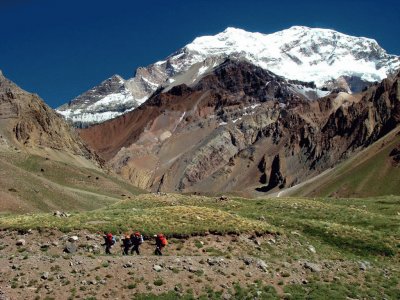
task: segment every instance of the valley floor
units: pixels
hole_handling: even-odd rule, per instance
[[[399,231],[400,198],[395,196],[366,199],[317,199],[293,198],[255,199],[232,198],[224,199],[195,196],[166,194],[162,195],[144,194],[95,211],[73,213],[68,217],[57,217],[51,213],[3,216],[0,220],[0,299],[174,299],[178,298],[233,299],[400,299]],[[119,241],[112,249],[113,255],[105,255],[102,246],[102,232],[110,230],[119,238],[126,232],[140,229],[146,238],[139,256],[123,256]],[[170,241],[162,257],[154,256],[154,241],[151,237],[160,230],[168,235]],[[78,241],[69,242],[72,236],[78,236]],[[67,245],[73,253],[65,253]]]

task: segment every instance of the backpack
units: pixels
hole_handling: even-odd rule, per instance
[[[160,240],[162,246],[166,246],[168,243],[167,239],[165,237],[161,237]]]
[[[111,240],[111,245],[114,245],[116,242],[116,240],[114,236],[113,236]]]

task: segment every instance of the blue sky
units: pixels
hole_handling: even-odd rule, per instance
[[[68,101],[114,74],[119,74],[125,78],[133,77],[136,67],[147,65],[162,59],[191,41],[197,36],[215,34],[230,26],[266,33],[270,33],[296,25],[331,28],[348,34],[373,38],[390,53],[400,55],[400,5],[398,1],[390,0],[374,1],[370,0],[300,1],[268,1],[254,0],[238,1],[232,0],[150,1],[56,0],[0,0],[0,18],[2,25],[2,31],[0,43],[0,68],[6,76],[28,91],[38,93],[50,106],[56,107]]]

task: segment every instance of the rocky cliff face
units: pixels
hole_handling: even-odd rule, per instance
[[[180,85],[156,94],[138,109],[118,118],[81,131],[81,136],[106,159],[111,167],[134,184],[155,191],[194,191],[198,192],[215,191],[270,191],[294,185],[322,172],[364,147],[369,145],[398,125],[400,112],[399,75],[371,87],[363,93],[352,95],[343,92],[335,93],[321,99],[309,101],[304,95],[304,89],[312,88],[312,84],[290,81],[246,62],[228,60],[192,86]]]
[[[358,92],[376,81],[380,81],[400,67],[400,57],[386,53],[375,40],[366,38],[349,36],[329,29],[311,28],[300,26],[296,26],[271,34],[251,33],[240,29],[230,28],[216,35],[199,37],[163,60],[148,66],[139,68],[133,78],[125,80],[118,76],[114,76],[103,83],[66,104],[58,108],[59,112],[79,126],[102,122],[132,110],[149,98],[157,89],[162,88],[166,90],[181,84],[192,85],[211,72],[228,58],[247,61],[266,70],[269,70],[288,79],[314,82],[317,88],[337,92],[341,91],[352,92]],[[117,83],[116,89],[103,90],[108,81]],[[303,89],[303,94],[308,94],[309,89]]]
[[[68,125],[62,117],[46,105],[37,95],[29,93],[21,89],[12,82],[6,78],[0,72],[0,134],[4,145],[21,149],[34,149],[39,151],[46,148],[63,151],[90,159],[96,160],[96,156],[85,146],[73,128]]]

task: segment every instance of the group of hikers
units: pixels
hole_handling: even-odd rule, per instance
[[[133,254],[136,252],[137,255],[140,255],[140,246],[144,241],[143,237],[140,232],[135,232],[131,234],[126,234],[122,240],[122,245],[121,243],[122,250],[122,254],[125,255]],[[156,255],[162,255],[162,250],[168,243],[166,237],[162,233],[158,233],[160,234],[154,235],[156,244],[156,247],[154,253]],[[105,254],[111,254],[111,248],[116,244],[116,240],[112,233],[106,233],[103,238],[104,238]]]

